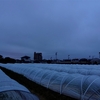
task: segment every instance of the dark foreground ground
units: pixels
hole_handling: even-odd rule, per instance
[[[1,70],[10,77],[15,80],[29,89],[31,93],[32,93],[38,96],[40,100],[77,100],[70,97],[64,96],[66,95],[61,95],[58,93],[46,88],[39,85],[31,81],[22,75],[21,75],[9,70],[2,67],[0,67]]]

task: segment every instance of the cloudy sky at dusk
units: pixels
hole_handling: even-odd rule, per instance
[[[100,0],[0,0],[0,54],[4,56],[9,56],[15,58],[19,58],[22,56],[27,55],[33,58],[33,54],[36,50],[36,52],[42,52],[43,54],[43,58],[49,59],[50,57],[55,58],[55,52],[58,52],[58,58],[61,59],[69,57],[66,55],[70,55],[70,58],[77,58],[84,57],[88,58],[90,56],[98,57],[98,53],[100,50]]]

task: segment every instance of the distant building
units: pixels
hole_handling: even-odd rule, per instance
[[[100,64],[100,59],[98,58],[92,58],[91,61],[92,64]]]
[[[88,62],[89,61],[85,58],[81,58],[79,61],[79,64],[87,64]]]
[[[28,56],[25,56],[21,57],[22,64],[23,63],[30,63],[31,61],[30,57]]]
[[[34,61],[37,62],[42,61],[42,53],[38,53],[34,52]]]
[[[71,59],[63,59],[63,61],[58,62],[61,64],[71,64]]]
[[[72,62],[71,60],[72,64],[79,64],[79,59],[75,58],[77,59],[72,59]]]

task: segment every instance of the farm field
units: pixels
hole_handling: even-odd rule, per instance
[[[64,95],[75,99],[84,100],[99,100],[100,96],[100,65],[69,65],[47,64],[0,64],[3,68],[10,70],[15,73],[20,74],[28,79],[33,82],[43,87],[53,91],[59,94],[60,95]]]

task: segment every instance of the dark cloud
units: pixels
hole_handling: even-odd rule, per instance
[[[45,59],[46,58],[55,57],[55,52],[58,52],[58,56],[60,59],[67,58],[67,55],[70,54],[72,58],[79,57],[88,57],[89,55],[93,56],[98,57],[98,53],[100,49],[99,45],[100,39],[100,10],[100,5],[99,7],[100,1],[98,0],[94,1],[94,0],[46,0],[28,0],[23,1],[17,0],[1,0],[0,3],[0,50],[0,54],[3,54],[5,56],[7,55],[18,58],[24,55],[28,55],[32,57],[33,57],[33,53],[34,51],[38,52],[42,52]]]

